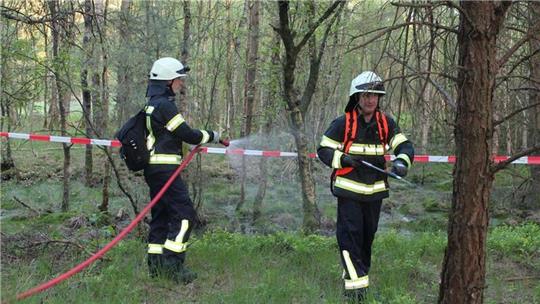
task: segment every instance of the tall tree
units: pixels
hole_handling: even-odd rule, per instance
[[[268,63],[266,64],[268,71],[261,79],[261,97],[260,102],[263,115],[263,120],[260,131],[263,137],[270,136],[276,115],[277,101],[279,100],[280,82],[280,75],[278,70],[280,59],[280,36],[275,32],[270,43],[271,47],[271,54]],[[265,196],[268,183],[267,157],[261,157],[259,165],[259,170],[258,189],[253,202],[252,224],[257,224],[262,214],[262,207]],[[266,150],[270,147],[263,142],[262,150]]]
[[[240,135],[242,138],[250,135],[252,131],[252,126],[254,102],[256,93],[256,77],[258,56],[259,40],[259,21],[260,1],[245,0],[248,8],[248,35],[246,53],[246,59],[247,63],[244,84],[244,123]],[[240,211],[245,201],[246,167],[246,161],[245,156],[242,156],[241,189],[240,198],[236,207],[236,211]]]
[[[531,147],[540,145],[540,2],[534,1],[528,2],[530,15],[530,26],[529,31],[532,35],[529,44],[530,52],[531,56],[529,60],[530,64],[530,74],[529,105],[535,105],[528,112],[528,127],[529,129],[527,133],[529,137],[527,141]],[[526,197],[527,205],[540,210],[540,166],[529,166],[531,180],[528,192]],[[539,152],[533,155],[540,155]]]
[[[312,171],[312,162],[309,156],[309,145],[305,130],[305,115],[311,101],[319,75],[320,61],[322,57],[330,28],[335,20],[336,9],[346,2],[336,1],[329,5],[320,17],[310,16],[314,21],[309,22],[310,26],[299,41],[295,41],[297,29],[291,29],[289,1],[278,1],[277,5],[279,16],[279,26],[275,28],[281,38],[284,48],[284,52],[282,60],[283,89],[282,93],[291,125],[290,130],[295,140],[298,156],[298,172],[301,184],[303,200],[303,228],[306,233],[311,233],[320,227],[320,213],[316,204],[315,188]],[[303,93],[300,97],[295,75],[300,52],[313,36],[316,30],[333,14],[332,21],[328,23],[318,51],[311,50],[309,76]],[[308,2],[308,8],[314,6],[314,2]]]
[[[68,52],[68,47],[61,47],[62,42],[66,39],[69,29],[72,24],[68,24],[72,21],[65,18],[60,19],[60,15],[64,16],[68,14],[65,9],[60,6],[58,0],[53,0],[48,2],[48,6],[51,17],[52,55],[53,66],[52,71],[54,75],[54,82],[55,86],[53,95],[56,96],[60,117],[60,130],[62,136],[67,136],[67,120],[68,112],[65,104],[69,102],[69,94],[61,77],[66,77],[67,71],[62,69],[62,60]],[[63,194],[61,206],[61,211],[68,211],[69,207],[70,193],[71,165],[71,144],[63,143],[63,152],[64,156],[63,167]]]
[[[482,303],[484,299],[486,258],[485,254],[488,223],[488,203],[494,175],[491,157],[493,129],[493,99],[495,79],[500,67],[497,58],[497,38],[511,2],[462,1],[459,6],[461,14],[458,38],[459,50],[459,59],[457,111],[455,119],[456,161],[454,172],[452,207],[449,218],[448,231],[448,246],[445,253],[438,303],[464,303],[462,304]]]
[[[117,69],[116,105],[116,113],[118,113],[117,122],[122,123],[126,121],[131,113],[132,109],[128,106],[134,101],[130,101],[132,84],[134,82],[133,71],[133,63],[134,59],[126,60],[126,56],[119,56],[116,63]],[[131,0],[122,0],[120,8],[118,24],[119,49],[122,54],[128,53],[130,51],[129,44],[132,38],[132,33],[130,27],[131,15],[130,11],[131,7]],[[118,128],[121,125],[117,125]]]
[[[82,108],[86,133],[89,138],[93,134],[92,130],[91,105],[91,94],[88,82],[88,67],[91,61],[92,54],[89,50],[91,45],[92,27],[92,0],[84,0],[84,31],[82,43],[83,59],[84,57],[83,64],[81,68],[81,76],[82,104]],[[86,186],[92,186],[93,158],[92,152],[93,148],[92,145],[85,145],[85,182]]]

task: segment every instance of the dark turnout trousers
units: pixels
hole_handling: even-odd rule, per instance
[[[175,260],[180,263],[184,262],[187,244],[193,225],[196,215],[191,199],[189,197],[188,190],[184,182],[178,177],[173,182],[156,205],[152,208],[151,213],[150,230],[148,240],[148,251],[149,257],[153,255],[161,255],[168,260]],[[163,171],[147,175],[145,173],[145,179],[150,188],[150,196],[153,199],[163,187],[174,171]]]
[[[381,209],[382,200],[365,202],[344,198],[338,198],[338,207],[336,235],[341,255],[342,264],[344,268],[344,281],[346,290],[353,290],[369,287],[369,282],[368,274],[371,264],[371,250],[373,241],[378,227],[378,223]]]

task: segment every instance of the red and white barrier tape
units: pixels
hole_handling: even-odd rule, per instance
[[[38,141],[56,142],[76,144],[109,146],[116,147],[122,146],[118,140],[95,139],[72,137],[55,136],[49,135],[32,134],[5,132],[0,132],[0,137]],[[226,148],[202,147],[200,153],[216,154],[239,155],[270,157],[297,157],[297,152],[270,151]],[[418,163],[455,163],[456,159],[454,156],[415,155],[414,161]],[[540,165],[540,156],[524,156],[512,162],[514,164]],[[508,159],[508,156],[494,156],[495,162],[500,162]],[[316,153],[311,153],[307,156],[311,158],[317,158]],[[386,159],[394,159],[395,156],[386,155]]]

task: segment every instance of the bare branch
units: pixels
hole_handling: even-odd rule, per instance
[[[367,41],[350,49],[347,50],[346,53],[349,53],[355,50],[362,48],[388,33],[392,31],[396,30],[402,27],[413,25],[424,25],[441,29],[457,34],[459,30],[449,27],[448,27],[433,23],[413,21],[414,22],[408,22],[402,23],[387,27],[381,28],[380,32]],[[360,35],[353,38],[353,40],[364,35]]]
[[[321,42],[319,49],[318,54],[313,56],[316,57],[311,60],[309,76],[302,96],[300,102],[300,110],[304,116],[308,108],[312,97],[315,91],[315,87],[317,82],[320,67],[320,63],[325,50],[327,41],[330,31],[332,28],[343,8],[343,6],[341,6],[337,13],[333,17],[331,21],[328,24]]]
[[[538,102],[526,106],[517,110],[514,111],[503,118],[499,120],[497,120],[493,122],[493,126],[495,127],[509,119],[517,114],[521,113],[523,111],[534,107],[540,105],[540,102]]]
[[[511,156],[508,159],[495,164],[492,164],[490,170],[491,173],[494,174],[499,171],[505,168],[514,161],[521,157],[529,155],[540,151],[540,145],[537,145],[530,148],[526,149]]]
[[[57,16],[46,15],[38,18],[26,15],[12,8],[4,6],[0,6],[1,14],[4,18],[21,22],[31,25],[38,24],[43,24],[51,22],[57,20],[66,20],[72,12],[66,12],[58,13]]]
[[[529,31],[529,32],[511,47],[497,62],[499,68],[503,66],[518,49],[527,42],[529,41],[532,36],[532,31]]]
[[[392,54],[388,52],[387,51],[387,55],[412,71],[416,74],[419,73],[424,73],[428,74],[427,78],[430,82],[445,98],[446,103],[451,106],[454,110],[457,108],[457,103],[451,95],[440,85],[430,77],[429,78],[429,74],[435,74],[431,72],[418,72],[413,68],[403,61]],[[445,76],[453,80],[457,80],[455,78],[448,75]]]
[[[412,25],[424,25],[426,26],[444,30],[455,34],[458,34],[458,30],[455,28],[450,27],[435,23],[422,21],[408,21],[410,22],[406,22],[394,25],[390,27],[386,26],[378,28],[374,30],[357,35],[352,37],[351,41],[356,39],[367,35],[378,31],[382,31],[384,32],[380,34],[376,37],[379,37],[390,31],[392,31],[401,28],[399,27],[404,27]]]
[[[331,6],[329,6],[322,16],[320,16],[318,20],[313,23],[311,27],[301,40],[298,45],[294,46],[298,52],[304,46],[315,31],[320,25],[323,22],[329,17],[331,16],[338,5],[344,5],[346,1],[339,0],[334,2]]]
[[[37,214],[35,215],[40,215],[43,213],[33,208],[19,199],[18,197],[14,196],[13,195],[13,199],[20,204],[26,208],[27,208],[33,212]]]

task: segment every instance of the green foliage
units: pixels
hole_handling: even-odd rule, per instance
[[[488,248],[492,251],[510,257],[520,258],[536,256],[540,258],[540,225],[533,223],[526,223],[519,226],[510,226],[502,225],[494,228],[488,238]]]

